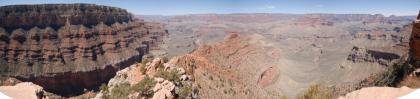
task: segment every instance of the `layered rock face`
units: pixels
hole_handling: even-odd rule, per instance
[[[39,27],[43,28],[48,27],[58,28],[65,25],[68,20],[69,23],[74,25],[81,24],[88,26],[99,24],[101,22],[102,22],[108,25],[112,24],[116,22],[129,22],[132,18],[126,10],[120,8],[103,6],[99,5],[91,4],[44,4],[42,5],[18,5],[4,6],[0,8],[0,19],[2,23],[0,26],[9,29],[13,29],[20,28],[29,29],[33,27]]]
[[[307,14],[298,20],[297,24],[304,25],[310,25],[314,26],[321,25],[331,26],[335,24],[336,23],[353,22],[357,21],[361,21],[363,24],[378,23],[384,24],[385,23],[390,24],[394,24],[398,23],[402,21],[406,21],[407,19],[400,17],[395,16],[385,17],[384,15],[378,14],[373,15],[367,14]]]
[[[413,24],[412,32],[410,40],[410,49],[411,57],[414,58],[413,61],[416,61],[420,59],[420,13],[417,18],[418,19],[414,21]]]
[[[61,94],[66,94],[92,88],[108,80],[115,75],[115,72],[140,60],[142,56],[148,52],[148,50],[159,49],[158,46],[167,34],[162,25],[157,23],[149,23],[138,20],[134,21],[129,13],[123,9],[111,7],[88,4],[60,4],[56,5],[50,4],[44,5],[26,5],[8,6],[0,7],[0,20],[2,20],[0,31],[0,57],[0,72],[1,76],[10,76],[26,81],[31,81],[41,86],[45,87],[45,90]]]

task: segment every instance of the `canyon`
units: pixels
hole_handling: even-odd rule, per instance
[[[412,73],[420,66],[420,37],[420,16],[386,16],[379,14],[271,14],[266,13],[210,14],[177,15],[171,16],[147,15],[134,15],[122,8],[91,4],[39,4],[37,5],[13,5],[0,7],[0,84],[6,86],[27,84],[31,81],[39,89],[38,84],[44,91],[36,90],[37,97],[39,92],[52,93],[48,98],[69,98],[92,93],[89,98],[102,99],[127,98],[131,99],[142,98],[164,99],[179,98],[245,98],[260,99],[285,97],[292,98],[300,98],[309,89],[320,86],[328,90],[332,90],[332,97],[350,98],[377,90],[384,86],[400,87],[415,83],[409,88],[418,88],[419,77]],[[384,74],[390,72],[393,82],[382,82]]]
[[[166,16],[136,16],[146,20],[165,24],[169,32],[168,49],[168,57],[176,57],[186,55],[185,64],[190,63],[186,60],[191,61],[192,66],[196,66],[194,76],[197,82],[206,93],[199,93],[200,97],[211,98],[215,97],[222,98],[246,97],[261,98],[271,98],[284,96],[296,98],[311,86],[319,84],[329,87],[334,87],[337,94],[344,94],[361,87],[368,87],[359,83],[372,76],[385,71],[401,60],[407,59],[410,47],[410,37],[413,27],[412,23],[415,17],[405,16],[392,16],[386,17],[379,14],[372,15],[368,14],[259,14],[209,14]]]

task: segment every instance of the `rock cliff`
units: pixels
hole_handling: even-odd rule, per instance
[[[99,5],[91,4],[43,4],[39,5],[16,5],[4,6],[0,8],[0,19],[2,23],[0,26],[6,28],[7,30],[20,28],[29,29],[34,27],[38,27],[42,28],[49,27],[58,28],[65,25],[67,21],[68,22],[73,25],[77,25],[82,24],[86,26],[96,25],[102,22],[108,25],[110,25],[116,22],[127,22],[132,20],[132,16],[124,9]]]
[[[418,61],[420,58],[420,12],[417,18],[418,19],[413,22],[412,33],[410,39],[410,53],[412,59],[413,57],[412,61]]]
[[[167,34],[162,25],[157,23],[150,23],[139,20],[134,20],[128,12],[123,9],[112,7],[102,6],[90,4],[45,4],[43,5],[17,5],[0,7],[0,19],[2,22],[0,25],[0,57],[0,75],[4,77],[14,77],[26,81],[31,81],[36,84],[43,86],[45,90],[61,94],[74,94],[74,92],[80,92],[84,89],[91,89],[112,78],[118,70],[141,60],[142,56],[150,50],[159,49],[158,46]]]

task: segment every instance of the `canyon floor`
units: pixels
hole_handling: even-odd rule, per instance
[[[205,59],[209,64],[213,64],[221,70],[225,70],[237,80],[237,84],[241,84],[256,96],[266,96],[279,97],[283,95],[294,98],[300,95],[311,86],[319,84],[327,87],[353,85],[373,75],[384,71],[399,60],[407,58],[409,48],[408,43],[412,28],[410,19],[393,17],[386,17],[375,15],[362,15],[318,14],[311,15],[263,14],[204,14],[202,15],[158,16],[136,16],[149,21],[164,23],[169,32],[169,40],[166,41],[168,57],[177,56],[192,52],[194,57],[195,56]],[[206,91],[209,94],[207,98],[212,96],[229,97],[237,97],[240,95],[228,95],[225,93],[212,93],[211,88]],[[206,79],[205,82],[209,85],[217,85],[221,81],[213,81]],[[228,75],[226,74],[220,74],[211,74],[210,77]],[[224,87],[212,89],[215,90],[224,90]]]

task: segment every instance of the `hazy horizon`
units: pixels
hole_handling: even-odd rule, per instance
[[[43,4],[50,3],[54,4],[61,3],[87,3],[118,7],[123,8],[136,15],[162,15],[166,16],[175,15],[202,14],[218,14],[257,13],[280,14],[356,14],[381,14],[385,16],[395,15],[398,16],[412,16],[417,14],[420,9],[420,0],[406,0],[402,1],[394,0],[368,0],[370,1],[358,0],[347,1],[341,0],[319,0],[315,1],[311,0],[296,0],[290,1],[286,0],[274,1],[262,0],[260,1],[252,0],[184,0],[180,1],[176,0],[127,0],[120,1],[114,0],[103,1],[99,0],[89,0],[85,1],[77,0],[62,0],[58,1],[50,0],[33,0],[29,1],[21,0],[0,0],[0,6],[10,5],[31,4]]]

